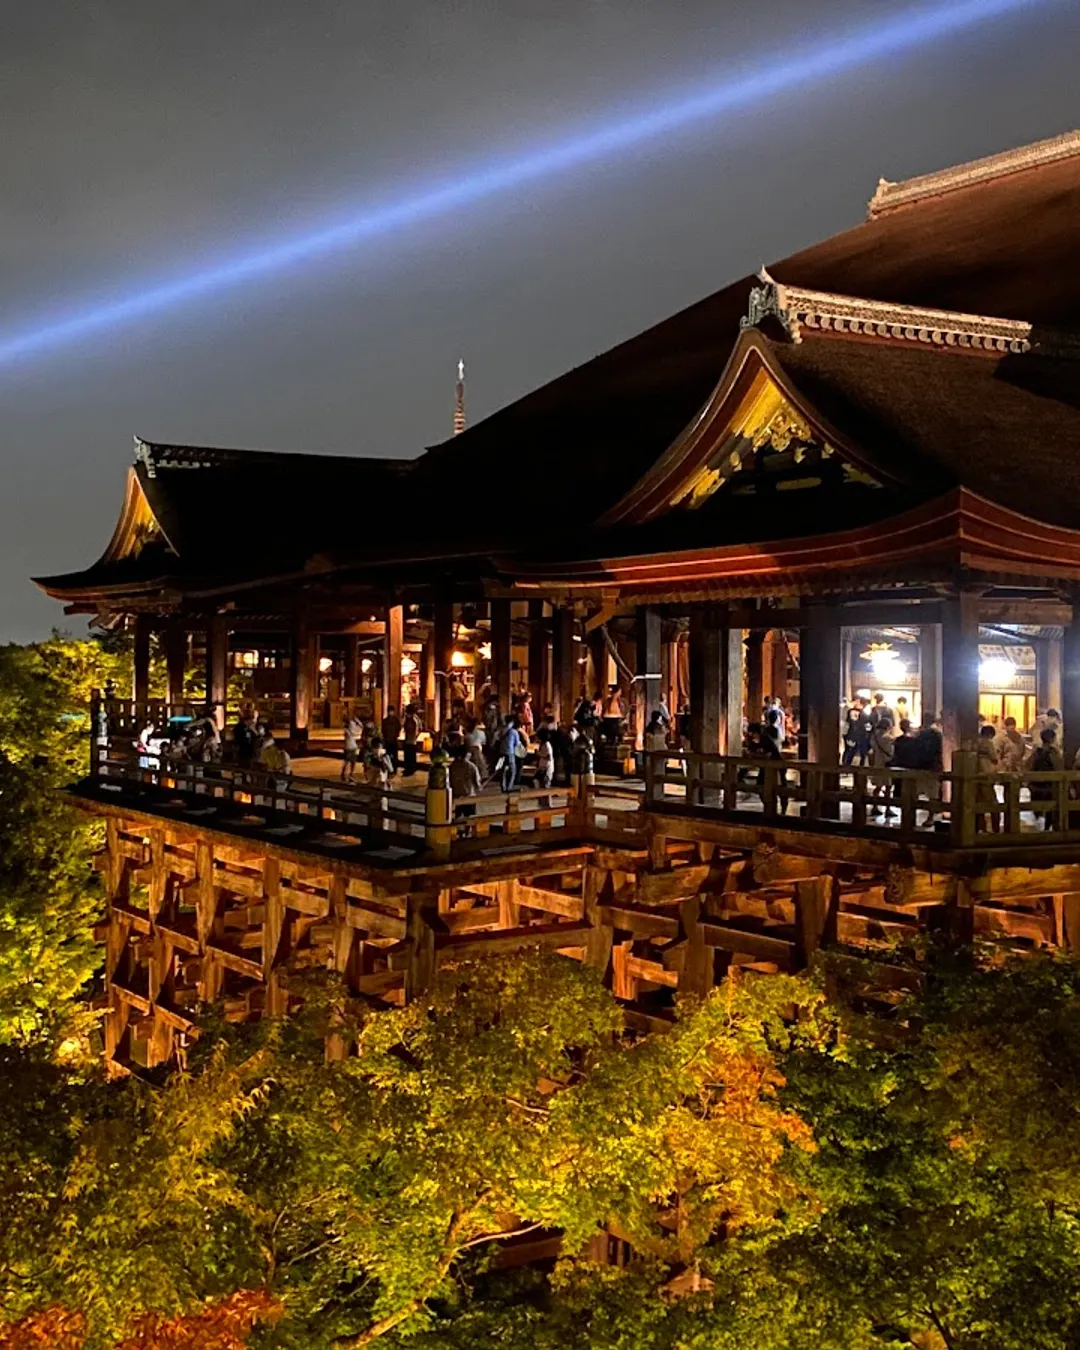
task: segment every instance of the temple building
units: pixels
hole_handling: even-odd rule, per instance
[[[902,941],[928,927],[1015,944],[1080,943],[1080,620],[1075,619],[1080,552],[1080,132],[875,190],[863,223],[734,283],[468,428],[460,368],[452,438],[413,458],[330,457],[136,442],[117,527],[100,560],[83,572],[38,579],[67,611],[134,632],[135,688],[106,698],[95,715],[94,770],[75,797],[108,821],[108,1052],[119,1067],[146,1067],[182,1051],[202,1001],[220,998],[237,1019],[288,1008],[290,972],[323,963],[343,973],[355,998],[397,1002],[425,988],[441,963],[538,943],[594,964],[644,1025],[669,1017],[673,992],[706,990],[734,963],[767,970],[797,968],[821,945],[878,956],[881,999],[921,975]],[[435,742],[457,699],[476,706],[486,687],[507,711],[521,687],[568,725],[581,695],[621,685],[626,720],[596,769],[546,791],[485,796],[462,827],[436,761],[430,783],[384,790],[340,785],[332,759],[344,720],[418,705]],[[254,702],[292,752],[287,781],[229,764],[171,765],[131,753],[140,723],[185,712],[228,724],[240,699]],[[928,773],[842,765],[842,714],[850,698],[878,691],[918,722],[941,718],[943,761]],[[497,480],[511,463],[536,465],[569,503],[562,516],[456,515],[475,483]],[[974,754],[981,721],[1038,735],[1049,708],[1060,712],[1061,768],[987,775]],[[788,757],[766,765],[742,741],[768,697],[778,698],[800,730]],[[660,703],[685,718],[689,743],[645,752],[645,720]],[[409,502],[408,526],[386,502]]]

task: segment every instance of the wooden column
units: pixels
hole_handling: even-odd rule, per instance
[[[438,730],[449,717],[451,706],[451,689],[450,682],[454,644],[454,607],[452,602],[438,602],[435,606],[434,629],[434,657],[437,685],[436,700],[436,716],[434,730]]]
[[[427,631],[422,645],[420,665],[420,699],[424,727],[430,729],[436,725],[438,688],[436,676],[436,636],[434,626]]]
[[[1052,708],[1063,713],[1062,704],[1064,700],[1063,677],[1063,639],[1036,639],[1034,644],[1036,655],[1036,695],[1037,711],[1045,712]]]
[[[543,705],[549,700],[548,655],[549,643],[547,627],[543,612],[545,603],[541,600],[530,600],[528,611],[529,640],[528,645],[528,687],[531,693],[535,718],[538,722]]]
[[[290,675],[291,717],[290,738],[302,747],[307,742],[311,719],[311,710],[314,691],[317,641],[315,636],[309,629],[306,615],[299,615],[294,619],[291,635],[291,664]]]
[[[647,607],[638,607],[636,614],[634,682],[632,693],[632,703],[636,710],[635,721],[635,749],[642,750],[644,745],[643,734],[651,713],[658,707],[662,693],[661,646],[661,618],[656,611]]]
[[[820,764],[834,765],[839,763],[841,680],[841,632],[837,615],[826,605],[814,607],[811,623],[800,631],[800,756]]]
[[[224,728],[226,715],[229,643],[228,619],[219,614],[212,619],[207,629],[206,670],[207,714],[215,719],[219,729]]]
[[[1074,605],[1075,616],[1071,624],[1065,626],[1062,647],[1062,681],[1060,710],[1062,714],[1066,768],[1071,768],[1080,746],[1080,610]]]
[[[359,695],[360,661],[359,636],[354,634],[345,636],[344,659],[343,697],[347,699],[355,699]]]
[[[553,615],[552,696],[556,719],[560,723],[570,724],[574,715],[579,686],[579,680],[576,650],[579,644],[575,643],[575,618],[572,608],[555,608]]]
[[[134,631],[134,651],[132,696],[136,703],[145,704],[149,698],[149,682],[150,648],[152,625],[152,616],[143,614],[135,616]]]
[[[769,631],[766,643],[766,675],[767,691],[769,695],[779,698],[786,708],[789,701],[788,684],[788,654],[786,637],[783,629]]]
[[[383,691],[382,712],[384,717],[391,711],[401,716],[401,693],[402,681],[401,666],[403,654],[403,605],[387,606],[385,633],[383,647]]]
[[[920,697],[922,721],[926,722],[941,714],[943,706],[942,652],[942,624],[923,624],[920,629],[919,649],[920,653]]]
[[[944,752],[944,767],[949,769],[952,753],[962,748],[974,750],[978,732],[979,656],[978,596],[971,592],[963,591],[944,603],[944,621],[942,625],[942,700]]]
[[[723,606],[702,605],[690,612],[690,696],[692,749],[700,753],[742,754],[742,718],[743,660],[742,630],[728,628],[726,610]]]
[[[168,624],[165,635],[168,696],[168,701],[172,706],[184,703],[184,684],[188,647],[187,634],[179,620],[173,619]]]
[[[602,700],[606,700],[608,685],[609,650],[602,624],[589,632],[586,637],[587,661],[585,682],[589,695],[599,694]]]
[[[511,649],[512,633],[511,600],[498,599],[492,601],[490,606],[491,622],[491,643],[494,686],[502,712],[505,716],[510,711],[512,699],[512,654]]]
[[[745,644],[746,688],[746,715],[749,721],[760,721],[762,714],[765,695],[764,660],[764,645],[767,631],[763,629],[752,629],[747,632]]]

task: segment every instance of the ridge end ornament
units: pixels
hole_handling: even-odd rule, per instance
[[[762,267],[756,277],[761,284],[752,288],[748,300],[747,312],[740,322],[740,329],[745,330],[761,326],[762,322],[770,318],[777,320],[790,340],[794,343],[802,341],[798,318],[788,307],[787,288],[772,278],[766,268]]]

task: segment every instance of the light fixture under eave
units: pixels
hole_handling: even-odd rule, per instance
[[[458,669],[467,667],[471,662],[470,656],[465,652],[458,650],[454,650],[451,655],[451,666]]]
[[[328,656],[323,656],[319,658],[319,671],[324,674],[329,672],[333,667],[333,659]]]
[[[417,667],[417,663],[410,656],[406,655],[401,657],[400,669],[402,675],[408,675],[416,671]]]
[[[981,661],[979,669],[980,681],[983,685],[996,688],[1013,685],[1015,678],[1015,668],[1012,662],[1006,658],[996,657],[990,657]]]
[[[867,650],[860,654],[860,658],[868,662],[872,669],[876,680],[882,684],[889,685],[897,683],[906,676],[907,666],[889,643],[871,643]]]
[[[369,673],[373,667],[373,660],[369,657],[364,657],[361,661],[361,671],[365,674]]]
[[[490,642],[480,643],[477,650],[480,657],[485,661],[491,659],[492,647]]]

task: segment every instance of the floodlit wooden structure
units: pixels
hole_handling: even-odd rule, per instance
[[[108,819],[109,1050],[119,1063],[156,1063],[192,1028],[198,1002],[220,996],[237,1018],[287,1007],[290,970],[329,963],[358,998],[401,999],[426,986],[439,962],[538,942],[600,966],[635,1018],[664,1018],[674,990],[705,990],[732,961],[768,969],[797,967],[822,943],[881,952],[881,997],[919,972],[885,955],[888,941],[929,925],[1026,944],[1080,942],[1080,774],[976,778],[972,747],[979,717],[1062,711],[1066,765],[1080,747],[1080,270],[1080,133],[877,190],[863,224],[731,285],[414,459],[302,456],[137,443],[121,516],[104,556],[88,570],[38,582],[69,610],[135,629],[136,685],[117,726],[147,704],[153,643],[165,658],[171,702],[190,700],[183,673],[196,654],[207,671],[200,699],[223,722],[233,669],[254,669],[295,749],[334,726],[357,699],[377,713],[416,698],[436,729],[466,675],[469,693],[488,680],[506,708],[521,683],[568,722],[583,687],[622,682],[631,698],[630,750],[657,700],[689,708],[692,753],[649,756],[639,790],[583,783],[532,801],[510,800],[459,840],[433,795],[348,793],[216,768],[180,778],[101,744],[79,800]],[[928,782],[900,772],[885,775],[897,816],[887,823],[870,814],[868,771],[839,766],[842,699],[878,678],[887,651],[890,691],[944,721],[945,767]],[[572,491],[573,510],[536,528],[493,512],[461,529],[456,484],[496,481],[516,461]],[[778,767],[742,759],[742,727],[771,693],[799,711],[798,758]],[[387,506],[408,501],[410,527]]]

